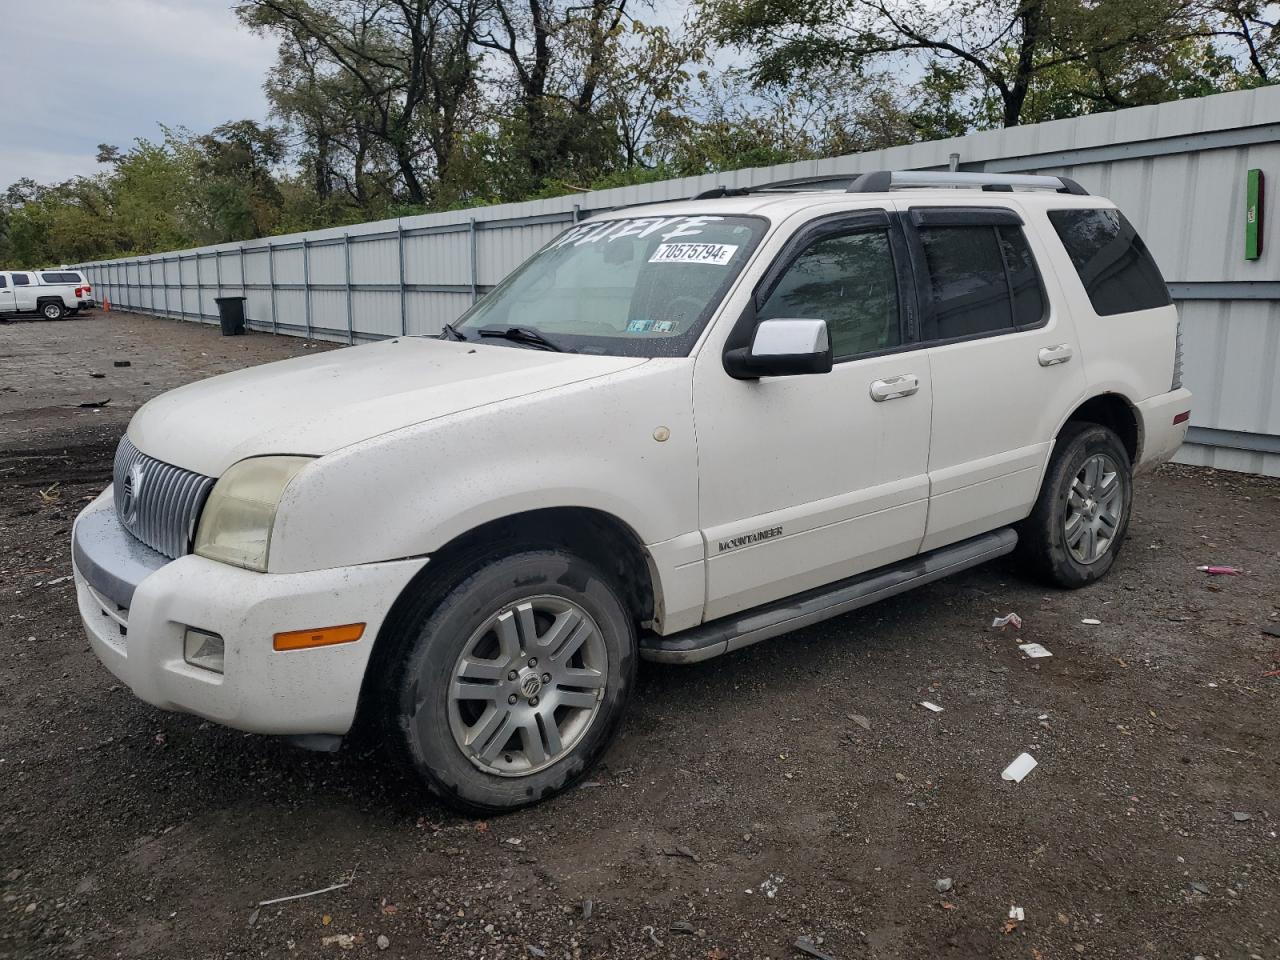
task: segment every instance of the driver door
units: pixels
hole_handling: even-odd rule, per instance
[[[742,322],[748,332],[762,318],[826,319],[836,361],[830,373],[735,381],[725,372],[719,348],[700,351],[695,370],[694,401],[700,472],[700,522],[705,542],[707,593],[705,619],[714,619],[845,578],[917,553],[925,531],[929,485],[927,473],[932,395],[927,352],[906,347],[911,290],[904,237],[882,209],[822,217],[799,230],[764,277]]]

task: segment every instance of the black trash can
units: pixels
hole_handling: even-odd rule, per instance
[[[242,296],[215,297],[219,312],[222,335],[227,336],[242,335],[245,331],[245,312],[244,307],[246,298]]]

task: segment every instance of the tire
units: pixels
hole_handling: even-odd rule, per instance
[[[40,311],[44,318],[51,321],[62,320],[66,313],[64,305],[57,301],[45,301],[39,305]]]
[[[585,774],[613,740],[631,694],[637,660],[635,624],[613,584],[594,565],[565,551],[530,549],[475,565],[451,587],[432,598],[429,591],[399,619],[396,656],[385,664],[379,694],[384,736],[394,755],[446,804],[470,814],[500,813],[533,804],[565,790]]]
[[[1038,500],[1029,516],[1019,527],[1019,557],[1036,579],[1067,589],[1081,588],[1105,576],[1114,563],[1127,533],[1132,501],[1132,470],[1129,456],[1118,436],[1107,427],[1085,422],[1068,422],[1057,438]]]

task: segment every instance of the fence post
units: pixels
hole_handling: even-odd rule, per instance
[[[344,254],[345,284],[346,312],[348,339],[349,344],[354,344],[353,307],[350,244],[350,234],[345,231],[343,236]]]
[[[215,280],[216,284],[215,303],[215,308],[217,299],[222,296],[221,254],[221,250],[215,250]]]
[[[406,297],[405,282],[404,239],[402,221],[397,219],[397,235],[399,282],[401,336],[405,335],[407,331]]]
[[[575,224],[579,222],[581,218],[581,204],[574,204],[572,211],[572,222]]]
[[[169,302],[169,286],[167,278],[167,258],[161,257],[162,268],[163,293],[164,305],[164,315],[171,318],[171,312]]]
[[[244,246],[242,242],[238,247],[238,251],[241,282],[241,294],[247,299],[247,280],[245,270]]]
[[[274,263],[274,248],[269,240],[267,245],[268,251],[269,279],[272,329],[273,335],[278,332],[277,325],[277,305]]]
[[[154,258],[148,258],[148,275],[150,295],[149,300],[150,312],[155,315],[155,294]]]
[[[309,241],[305,236],[302,242],[303,262],[304,308],[306,331],[306,335],[309,340],[312,335],[312,305],[309,264]]]
[[[178,271],[178,284],[180,315],[180,319],[186,321],[185,310],[185,283],[183,275],[182,260],[180,253],[177,257]]]
[[[474,305],[478,298],[478,267],[477,244],[477,226],[475,217],[470,217],[469,222],[469,232],[470,285],[471,301]]]

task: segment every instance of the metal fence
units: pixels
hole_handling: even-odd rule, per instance
[[[413,217],[149,256],[81,264],[97,291],[115,306],[186,320],[214,322],[217,295],[244,295],[251,329],[355,342],[399,335],[437,333],[518,264],[569,224],[604,209],[689,196],[716,186],[751,186],[784,179],[892,169],[1069,174],[1092,192],[1114,199],[1148,241],[1182,311],[1187,350],[1186,382],[1196,393],[1193,427],[1179,460],[1280,476],[1280,249],[1276,215],[1266,219],[1261,258],[1244,259],[1245,177],[1251,167],[1280,174],[1280,87],[1269,87],[834,158],[673,180],[546,200]]]

